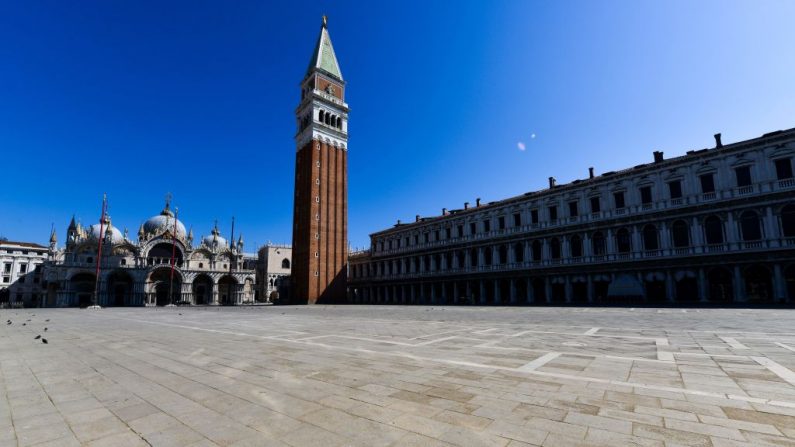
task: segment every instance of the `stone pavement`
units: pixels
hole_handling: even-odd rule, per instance
[[[373,446],[716,446],[795,446],[795,310],[741,310],[469,307],[319,306],[315,307],[106,309],[99,311],[68,309],[0,310],[0,445],[5,446]],[[49,344],[33,338],[41,334]]]

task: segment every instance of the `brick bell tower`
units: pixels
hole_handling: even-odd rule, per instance
[[[347,143],[348,107],[344,100],[345,86],[327,28],[327,20],[324,16],[318,39],[307,72],[301,84],[301,101],[296,110],[297,126],[296,142],[297,146],[295,180],[293,231],[293,263],[291,271],[292,301],[300,303],[343,303],[346,298],[347,262]]]

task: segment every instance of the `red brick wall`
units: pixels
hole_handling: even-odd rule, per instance
[[[345,289],[347,253],[347,151],[314,140],[297,152],[294,215],[292,285],[294,299],[312,304],[319,302],[342,302],[345,298]]]

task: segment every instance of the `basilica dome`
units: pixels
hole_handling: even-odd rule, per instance
[[[172,231],[174,227],[174,215],[169,208],[168,203],[161,213],[148,219],[143,225],[144,232],[148,234],[160,235],[167,230]],[[176,220],[177,236],[181,238],[186,238],[186,229],[181,221]]]
[[[228,243],[227,240],[219,235],[215,236],[211,235],[207,235],[209,236],[204,237],[203,242],[206,246],[211,247],[213,246],[213,242],[215,238],[216,239],[218,243],[218,248],[223,248],[228,247]]]
[[[111,235],[111,240],[113,244],[119,244],[124,242],[124,237],[120,231],[115,227],[111,225],[106,224],[102,230],[103,235],[107,235],[109,230]],[[90,237],[93,237],[95,239],[99,238],[100,234],[100,223],[91,225],[89,231]]]

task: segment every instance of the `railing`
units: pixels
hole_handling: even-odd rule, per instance
[[[618,208],[614,210],[614,214],[617,215],[622,215],[626,214],[626,209],[625,207],[623,208]]]
[[[683,200],[680,196],[680,198],[674,198],[670,199],[670,204],[673,206],[680,206],[683,204]]]
[[[737,194],[740,195],[745,195],[753,193],[753,189],[754,189],[752,185],[748,185],[750,186],[737,187]]]
[[[708,253],[724,252],[725,250],[725,244],[721,243],[719,244],[708,244],[706,247]]]
[[[646,250],[643,252],[643,256],[646,257],[657,257],[661,255],[660,250]]]
[[[601,217],[601,213],[599,212],[594,212],[590,214],[591,221],[592,220],[596,220],[600,218]]]
[[[654,206],[653,203],[645,203],[641,205],[641,208],[643,211],[652,210]]]
[[[702,200],[706,201],[711,200],[715,200],[716,198],[717,197],[715,192],[709,192],[707,193],[703,193],[702,196]]]
[[[795,186],[795,178],[788,178],[790,179],[785,179],[779,180],[778,185],[781,188],[789,188]]]
[[[761,241],[744,241],[743,244],[743,248],[748,249],[754,249],[763,248],[764,246],[764,242],[760,240]]]
[[[675,248],[674,250],[674,254],[678,256],[687,255],[691,254],[692,249],[690,247],[686,247],[684,248]]]

